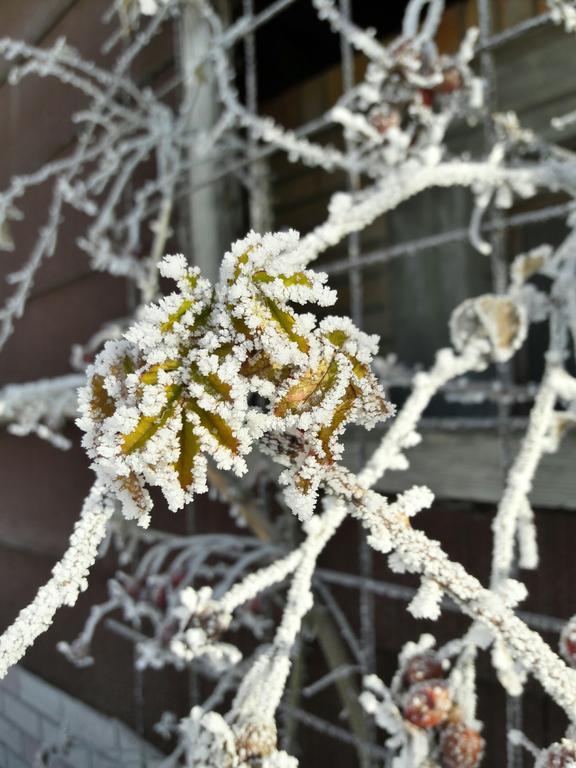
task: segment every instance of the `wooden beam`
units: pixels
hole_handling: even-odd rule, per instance
[[[378,485],[378,489],[387,493],[395,493],[405,490],[415,484],[429,486],[439,499],[454,499],[495,504],[501,497],[504,479],[500,463],[500,448],[498,436],[485,430],[450,432],[434,429],[423,433],[423,442],[407,454],[410,464],[409,470],[388,472]],[[531,501],[536,508],[565,509],[576,509],[576,435],[570,434],[564,440],[558,452],[544,457],[536,476]],[[362,441],[369,456],[378,443],[375,431]],[[513,454],[517,452],[521,439],[521,432],[512,438]],[[359,462],[351,456],[350,461],[358,467]]]
[[[22,40],[32,44],[38,44],[67,11],[72,6],[79,0],[44,0],[40,3],[35,0],[20,0],[16,3],[12,0],[0,0],[0,15],[2,30],[2,37],[9,37]],[[5,61],[0,59],[0,84],[4,81],[11,65]]]

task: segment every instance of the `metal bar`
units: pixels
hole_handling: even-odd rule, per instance
[[[485,108],[483,120],[485,151],[489,152],[496,139],[495,127],[492,116],[498,109],[498,100],[497,96],[498,80],[493,47],[490,43],[493,28],[492,9],[492,0],[477,0],[480,29],[480,69],[486,83],[487,102]],[[489,217],[494,226],[490,239],[492,249],[490,257],[494,293],[502,294],[507,290],[509,266],[506,259],[504,233],[505,229],[502,225],[503,214],[492,204]],[[510,404],[502,397],[497,401],[498,413],[498,429],[500,448],[500,461],[503,489],[513,460],[509,421],[511,414]],[[507,732],[513,729],[522,731],[522,694],[515,698],[507,694],[505,711]],[[523,752],[512,740],[508,739],[506,750],[506,765],[510,768],[523,768]],[[512,365],[508,362],[496,364],[497,375],[504,386],[511,385],[513,377]],[[515,575],[514,571],[509,575]]]
[[[267,23],[284,10],[298,0],[277,0],[267,8],[255,15],[245,16],[244,14],[239,21],[230,25],[223,30],[222,35],[216,37],[213,42],[213,45],[218,46],[224,49],[230,48],[252,34],[260,27]],[[165,96],[183,83],[183,77],[180,75],[176,75],[169,80],[158,92],[161,97]],[[207,56],[204,56],[196,62],[199,64],[206,62]]]
[[[361,586],[359,603],[360,637],[363,673],[367,674],[375,670],[376,664],[375,607],[374,595],[367,589]],[[350,313],[353,321],[360,329],[363,325],[364,306],[363,273],[357,267],[361,260],[361,238],[359,232],[352,232],[347,239],[347,250],[350,267],[348,274],[350,297]],[[354,52],[348,38],[342,32],[340,36],[341,68],[343,97],[347,96],[355,87],[355,65]],[[364,580],[371,578],[373,573],[373,551],[365,537],[361,536],[358,552],[360,572]],[[362,187],[359,172],[348,171],[347,176],[348,189],[350,193],[357,193]],[[352,16],[351,0],[340,0],[339,5],[341,14],[346,21],[350,21]],[[362,754],[363,765],[369,768],[372,764],[370,753],[364,750]],[[368,734],[371,741],[375,740],[375,726],[371,718],[368,723]],[[349,139],[345,138],[347,150],[353,154],[356,149]],[[361,443],[359,460],[364,464],[365,454]]]
[[[359,263],[354,263],[353,268],[364,269],[379,264],[387,262],[402,256],[411,256],[430,249],[461,241],[466,241],[469,236],[469,228],[459,228],[445,233],[441,233],[405,242],[398,245],[373,251],[363,256]],[[498,231],[504,231],[510,228],[543,222],[557,218],[563,218],[576,209],[574,201],[566,204],[548,206],[537,211],[517,214],[507,217],[503,217],[497,222],[488,222],[482,226],[482,232],[487,233]],[[322,270],[331,275],[344,272],[352,268],[349,259],[341,259],[332,263],[322,265]]]
[[[389,758],[389,753],[386,749],[375,744],[357,739],[347,731],[317,716],[298,708],[282,706],[281,711],[288,712],[295,718],[307,726],[317,731],[330,737],[352,746],[359,746],[372,756],[386,760]]]
[[[439,417],[435,418],[423,418],[419,423],[419,431],[424,432],[428,431],[441,432],[448,432],[465,431],[469,432],[478,431],[493,431],[498,427],[498,422],[497,418],[470,417],[469,418],[463,417],[458,418],[448,417]],[[528,422],[526,418],[518,417],[510,420],[510,429],[516,432],[521,432],[526,429]]]
[[[234,162],[224,167],[221,171],[197,184],[191,188],[185,185],[175,193],[175,200],[188,195],[201,189],[210,184],[216,183],[230,175],[241,171],[255,162],[269,157],[280,150],[275,146],[271,145],[267,145],[250,156]],[[332,124],[332,120],[325,116],[307,123],[294,131],[295,135],[299,138],[307,137],[326,128]],[[156,206],[146,210],[146,214],[152,212]],[[207,161],[201,160],[200,162],[190,164],[197,165]]]
[[[319,580],[338,586],[355,589],[360,589],[363,585],[378,596],[408,603],[414,596],[417,590],[407,586],[373,579],[369,580],[364,580],[358,575],[320,568],[316,572]],[[566,620],[546,615],[523,611],[518,611],[517,614],[528,626],[541,631],[559,635],[566,623]],[[462,615],[461,610],[450,600],[446,599],[443,603],[443,608],[448,611]]]
[[[550,13],[544,13],[521,22],[514,26],[499,33],[488,36],[485,40],[480,43],[478,51],[480,53],[493,50],[502,46],[516,39],[529,32],[553,22]]]

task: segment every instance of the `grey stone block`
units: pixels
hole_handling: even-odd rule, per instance
[[[21,731],[11,722],[4,717],[0,717],[0,743],[9,748],[16,755],[21,754],[22,746]]]
[[[41,737],[40,718],[37,712],[28,705],[9,693],[6,693],[4,699],[4,716],[11,721],[22,731],[30,736],[38,739]]]

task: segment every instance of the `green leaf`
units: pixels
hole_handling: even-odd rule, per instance
[[[181,360],[171,359],[162,363],[154,365],[150,367],[140,375],[140,380],[145,384],[149,384],[153,385],[158,383],[158,372],[161,370],[167,372],[177,370],[181,365]]]
[[[251,329],[247,326],[246,322],[241,318],[231,316],[232,323],[235,330],[249,339],[252,338],[252,333]],[[228,305],[229,312],[232,308],[232,306]]]
[[[280,368],[274,367],[267,355],[263,352],[258,352],[249,356],[242,364],[240,370],[241,375],[248,378],[257,377],[276,382],[277,380],[282,378],[283,374],[288,375],[288,370],[286,367]]]
[[[232,453],[237,454],[239,449],[239,442],[233,433],[231,428],[228,424],[222,417],[215,413],[207,411],[200,407],[195,400],[189,400],[186,407],[198,415],[201,424],[207,431],[215,437],[218,442],[230,450]]]
[[[241,265],[245,265],[248,261],[249,254],[253,249],[251,246],[246,252],[241,255],[238,259],[231,279],[229,279],[228,284],[231,285],[237,280],[241,273]]]
[[[370,373],[368,366],[362,363],[355,357],[351,355],[348,355],[348,359],[352,362],[353,366],[353,372],[355,376],[359,379],[365,378]]]
[[[167,403],[159,415],[153,417],[143,416],[133,431],[124,436],[122,447],[123,453],[129,453],[141,449],[158,430],[165,425],[169,418],[174,414],[178,398],[181,392],[182,386],[166,387],[169,392]]]
[[[91,388],[92,390],[92,397],[90,403],[92,409],[98,417],[102,419],[113,415],[115,411],[115,404],[113,399],[108,393],[104,384],[104,377],[99,374],[95,374],[92,378]]]
[[[128,356],[126,356],[123,360],[123,369],[125,374],[130,374],[134,372],[135,368],[133,360]]]
[[[341,349],[349,338],[349,334],[340,329],[336,329],[325,334],[325,336],[331,344]],[[359,361],[355,356],[347,354],[347,357],[353,365],[353,371],[356,377],[360,379],[365,378],[368,373],[368,367]]]
[[[220,398],[228,402],[231,402],[231,386],[220,379],[216,374],[212,373],[205,375],[201,373],[195,366],[190,369],[190,375],[193,381],[203,386],[208,393],[217,398]]]
[[[329,425],[320,429],[318,435],[322,443],[326,457],[330,463],[333,459],[329,444],[330,439],[334,433],[347,417],[358,395],[357,391],[353,385],[349,385],[345,394],[335,409],[332,419]]]
[[[291,341],[295,342],[300,350],[307,353],[309,350],[309,345],[306,339],[296,333],[293,329],[296,320],[290,312],[282,309],[271,299],[263,295],[264,302],[271,314],[273,319],[286,334]]]
[[[168,320],[161,324],[161,330],[166,332],[170,331],[173,327],[192,306],[193,305],[193,301],[189,299],[185,299],[178,308],[178,309],[169,315]]]
[[[275,414],[282,417],[289,411],[293,412],[306,410],[318,406],[334,384],[339,368],[335,356],[329,364],[325,362],[316,369],[306,371],[299,381],[292,386],[286,394],[275,406]]]
[[[231,341],[223,344],[215,350],[215,353],[220,360],[221,360],[231,354],[234,349],[234,345]]]
[[[255,272],[252,279],[256,283],[268,283],[272,282],[276,279],[280,279],[287,287],[297,285],[301,285],[307,287],[312,287],[312,281],[302,272],[297,272],[291,275],[287,275],[281,274],[272,276],[264,270],[260,270]]]
[[[180,454],[175,466],[182,489],[185,490],[189,488],[193,481],[193,469],[195,460],[201,449],[200,442],[194,430],[194,426],[186,417],[185,411],[182,415],[182,426],[179,434],[180,450]]]
[[[329,332],[325,334],[326,338],[330,341],[330,343],[339,348],[341,348],[348,339],[349,335],[345,331],[340,329],[336,329]]]

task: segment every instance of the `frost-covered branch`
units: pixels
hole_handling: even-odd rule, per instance
[[[452,161],[429,167],[411,163],[397,170],[390,170],[384,180],[357,194],[339,193],[332,198],[329,208],[329,214],[325,222],[303,238],[297,254],[300,263],[306,263],[314,259],[328,248],[337,244],[350,233],[364,229],[385,213],[394,209],[403,202],[430,188],[460,186],[473,188],[479,185],[495,189],[503,185],[508,186],[522,196],[529,196],[539,187],[557,189],[576,184],[576,165],[568,169],[559,165],[541,166],[521,168],[504,168],[482,163]]]
[[[459,564],[450,561],[437,542],[429,539],[425,534],[412,528],[409,518],[423,507],[429,505],[433,497],[428,490],[415,489],[406,493],[403,505],[392,507],[382,497],[361,487],[354,476],[342,469],[334,469],[327,479],[330,490],[350,504],[351,513],[370,531],[370,544],[383,553],[395,552],[393,560],[397,568],[419,575],[438,586],[437,600],[445,592],[459,605],[464,612],[484,625],[494,637],[502,641],[518,663],[537,678],[543,687],[566,712],[570,720],[576,719],[576,671],[569,669],[536,632],[532,631],[517,617],[504,598],[485,588]]]
[[[492,524],[494,537],[492,565],[492,586],[496,587],[511,574],[514,555],[514,541],[521,519],[522,511],[529,507],[528,495],[531,489],[536,470],[543,455],[555,447],[552,433],[555,416],[555,406],[558,395],[556,380],[562,370],[556,355],[550,352],[545,374],[530,414],[529,424],[520,449],[508,474],[505,489]]]
[[[416,430],[423,413],[432,399],[447,382],[472,371],[484,369],[487,364],[487,356],[481,346],[471,344],[459,355],[449,348],[441,350],[437,353],[435,362],[430,371],[417,373],[414,377],[412,392],[380,443],[358,476],[359,482],[366,487],[371,487],[380,479],[387,469],[401,469],[407,467],[407,462],[403,455],[405,450],[417,444],[421,440]]]
[[[76,525],[67,550],[62,558],[53,569],[51,579],[41,587],[33,601],[21,612],[13,623],[0,637],[0,677],[4,676],[9,668],[20,660],[39,635],[48,629],[57,610],[64,605],[74,606],[80,592],[87,588],[89,571],[96,559],[99,547],[105,537],[107,524],[114,511],[116,504],[103,485],[97,481],[85,501],[80,518]]]
[[[542,455],[558,448],[564,430],[576,421],[576,380],[563,367],[576,343],[574,231],[556,251],[546,245],[515,258],[507,291],[468,298],[454,311],[450,325],[452,348],[440,349],[431,370],[414,374],[411,394],[362,471],[356,477],[340,467],[344,432],[351,423],[370,429],[394,414],[371,367],[379,342],[342,317],[314,318],[309,305],[326,308],[336,301],[325,276],[305,269],[320,254],[427,189],[456,186],[470,189],[475,206],[468,229],[470,241],[481,255],[493,251],[484,234],[486,216],[542,189],[576,195],[576,160],[571,152],[546,145],[509,114],[489,117],[494,140],[485,157],[452,154],[445,139],[454,122],[481,118],[485,85],[474,67],[477,33],[471,29],[454,55],[440,55],[434,41],[444,10],[443,0],[410,0],[400,38],[384,45],[352,23],[333,0],[310,0],[319,17],[369,60],[364,76],[319,121],[341,127],[343,150],[309,139],[310,131],[292,132],[241,103],[228,50],[250,27],[252,12],[226,28],[207,1],[194,0],[209,43],[188,70],[217,92],[222,109],[210,134],[190,129],[195,89],[190,82],[175,110],[127,77],[128,65],[168,19],[182,11],[179,0],[137,0],[113,6],[131,36],[111,73],[84,61],[61,41],[47,50],[3,39],[0,50],[13,64],[11,83],[31,74],[55,77],[84,94],[86,104],[72,119],[83,129],[69,156],[12,180],[0,198],[0,247],[13,248],[11,224],[27,191],[40,184],[52,185],[48,217],[25,264],[10,276],[15,291],[0,312],[0,346],[22,313],[43,260],[56,252],[65,209],[80,211],[90,220],[79,242],[94,269],[129,277],[138,293],[134,315],[115,321],[72,350],[74,367],[87,374],[4,388],[0,394],[0,420],[15,434],[35,433],[65,448],[61,429],[76,409],[72,390],[82,382],[79,425],[97,478],[66,553],[49,582],[0,639],[1,675],[49,625],[58,606],[76,601],[118,500],[106,542],[118,545],[121,569],[109,583],[108,601],[94,607],[78,640],[60,648],[78,665],[91,663],[90,644],[97,627],[117,611],[135,643],[138,668],[195,665],[215,685],[213,693],[183,721],[172,765],[295,768],[297,761],[278,749],[276,720],[305,616],[311,607],[318,557],[349,514],[366,527],[370,546],[387,556],[391,569],[418,574],[422,584],[408,607],[415,618],[438,618],[446,594],[475,621],[465,635],[435,650],[429,637],[405,646],[391,687],[369,677],[362,703],[390,733],[396,768],[415,768],[428,760],[447,768],[477,768],[484,748],[476,713],[475,649],[492,645],[493,662],[508,690],[529,671],[573,721],[576,717],[576,674],[513,613],[526,591],[512,579],[515,537],[520,545],[520,566],[537,565],[536,531],[528,495]],[[494,521],[493,575],[489,590],[411,524],[411,516],[432,502],[431,491],[414,487],[391,502],[369,490],[387,470],[408,467],[407,451],[419,441],[419,425],[432,398],[454,379],[509,361],[525,340],[531,323],[548,323],[552,353]],[[238,169],[255,160],[260,150],[329,171],[343,170],[360,180],[359,191],[333,195],[326,221],[299,240],[297,233],[249,234],[224,256],[218,282],[212,286],[183,256],[164,257],[180,190],[189,191],[191,165],[232,160]],[[211,484],[236,513],[244,502],[222,479],[222,472],[248,474],[248,457],[258,449],[280,463],[285,505],[302,521],[302,539],[290,552],[282,523],[246,514],[257,537],[223,534],[177,536],[135,527],[147,525],[152,507],[151,487],[158,486],[172,511],[180,510]],[[361,656],[352,627],[332,596],[325,600],[356,657]],[[551,16],[571,30],[576,24],[572,2],[550,0]],[[539,755],[537,764],[573,757],[573,743],[564,740]],[[274,633],[261,601],[278,601],[287,581],[287,597]],[[232,634],[248,628],[257,650],[243,661]],[[573,621],[561,638],[562,654],[572,663],[576,657]],[[175,291],[159,298],[159,274],[175,283]],[[138,171],[152,159],[156,175],[142,184]],[[216,713],[233,686],[238,691],[226,715]],[[342,670],[332,669],[320,684],[344,679]],[[319,494],[326,494],[323,513],[315,514]],[[130,209],[122,202],[132,187]]]
[[[66,423],[73,419],[78,413],[77,390],[86,379],[83,375],[72,374],[66,376],[29,383],[8,385],[0,390],[0,423],[5,425],[10,433],[21,436],[33,434],[52,443],[56,448],[70,448],[70,441],[60,432]]]

